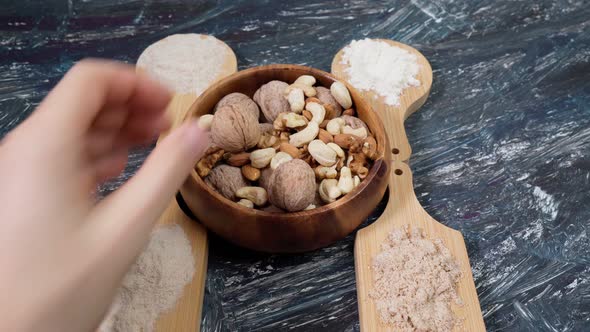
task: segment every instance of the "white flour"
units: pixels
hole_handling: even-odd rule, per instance
[[[386,103],[393,106],[399,106],[400,96],[405,88],[412,86],[419,86],[420,82],[416,77],[419,71],[419,65],[415,55],[401,48],[394,46],[382,41],[367,39],[353,41],[344,49],[341,63],[348,66],[345,70],[349,77],[348,82],[359,90],[371,90],[383,97]]]
[[[175,34],[167,37],[147,47],[137,60],[137,66],[142,68],[151,76],[170,89],[178,93],[191,93],[199,95],[213,82],[218,78],[219,72],[227,58],[228,48],[220,41],[214,37],[195,34]]]

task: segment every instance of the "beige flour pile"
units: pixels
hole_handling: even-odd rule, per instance
[[[185,285],[189,283],[193,276],[195,267],[190,243],[181,227],[175,225],[157,228],[153,233],[149,243],[125,277],[109,313],[99,328],[99,332],[108,332],[113,331],[122,332],[126,331],[143,332],[153,331],[155,322],[159,315],[173,307],[182,293]]]
[[[449,251],[439,239],[431,240],[426,238],[420,229],[415,229],[410,233],[407,228],[391,232],[382,247],[382,251],[374,257],[373,262],[374,289],[369,293],[375,302],[382,321],[387,324],[391,324],[392,329],[396,331],[451,331],[455,325],[460,323],[451,310],[451,302],[462,304],[455,287],[461,276],[461,270]]]
[[[175,34],[156,42],[145,49],[138,59],[137,66],[142,68],[151,76],[172,90],[178,93],[191,93],[199,95],[213,82],[219,78],[220,71],[231,50],[222,42],[214,37],[197,34]]]

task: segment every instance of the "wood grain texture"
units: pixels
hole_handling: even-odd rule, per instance
[[[411,171],[407,163],[411,154],[411,148],[405,133],[404,124],[405,119],[423,105],[428,96],[432,82],[432,70],[426,58],[415,49],[403,44],[387,40],[382,40],[392,45],[406,49],[418,57],[420,71],[417,77],[422,85],[406,89],[400,97],[400,106],[393,107],[385,104],[382,98],[370,92],[361,91],[365,99],[369,100],[375,110],[383,120],[392,149],[393,166],[389,181],[390,192],[388,205],[379,219],[374,223],[358,231],[355,243],[355,265],[360,323],[361,331],[386,331],[391,328],[381,322],[374,301],[368,294],[373,289],[372,260],[381,250],[381,245],[392,230],[406,225],[423,229],[428,238],[441,240],[459,263],[463,275],[458,285],[458,292],[464,303],[463,307],[453,306],[453,310],[463,322],[463,328],[468,331],[486,331],[463,237],[460,232],[447,227],[434,220],[422,207],[415,196]],[[335,57],[332,63],[332,73],[345,81],[348,77],[341,61],[342,49]]]
[[[225,198],[210,187],[193,171],[181,189],[181,193],[191,210],[210,230],[233,243],[254,250],[275,253],[289,253],[309,251],[326,246],[348,235],[366,219],[382,198],[387,186],[387,180],[390,168],[390,154],[382,123],[359,93],[349,86],[353,102],[359,117],[367,124],[376,139],[378,156],[366,178],[353,191],[334,202],[311,210],[289,213],[274,213],[247,208]],[[272,80],[280,80],[290,83],[302,75],[312,75],[318,80],[316,85],[329,87],[335,80],[333,76],[323,71],[309,67],[293,65],[270,65],[244,70],[221,81],[203,93],[187,114],[187,118],[210,113],[219,100],[226,95],[235,92],[241,92],[251,97],[260,86]]]
[[[421,67],[418,77],[421,83],[420,86],[406,88],[400,98],[399,106],[392,106],[388,105],[384,102],[384,98],[371,91],[360,91],[363,96],[370,104],[372,109],[379,114],[386,127],[386,133],[392,149],[392,160],[398,160],[405,161],[409,160],[412,151],[406,133],[404,125],[405,119],[422,106],[425,102],[429,94],[433,79],[431,66],[425,57],[419,52],[410,46],[390,40],[376,39],[388,43],[394,46],[402,48],[416,55],[418,63]],[[332,62],[332,73],[338,77],[347,80],[348,76],[345,71],[345,65],[341,63],[342,60],[343,48],[335,56]]]
[[[195,272],[190,283],[185,286],[182,296],[177,302],[174,308],[159,317],[156,326],[156,331],[160,332],[177,331],[200,331],[200,325],[207,269],[208,243],[207,231],[202,225],[189,218],[179,207],[177,201],[173,199],[166,210],[158,220],[158,225],[168,225],[175,224],[182,227],[191,245],[194,258]],[[162,140],[173,129],[181,125],[190,107],[199,96],[193,94],[175,94],[167,107],[166,112],[171,124],[170,130],[161,135],[157,142]],[[237,71],[237,60],[231,48],[223,43],[227,51],[218,55],[225,58],[223,65],[219,70],[217,77],[211,84]],[[143,71],[138,66],[137,71]]]

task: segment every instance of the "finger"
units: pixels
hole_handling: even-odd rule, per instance
[[[146,76],[135,72],[134,67],[113,61],[101,60],[82,60],[71,69],[45,99],[39,108],[44,114],[51,113],[51,117],[58,120],[58,123],[68,127],[59,129],[74,130],[78,133],[87,129],[94,121],[101,110],[124,106],[129,107],[129,112],[140,112],[133,107],[144,107],[148,113],[156,111],[163,112],[171,96],[166,89]]]
[[[109,130],[94,130],[88,134],[86,151],[87,151],[89,159],[93,162],[98,159],[113,152],[115,148],[118,132]],[[119,147],[123,147],[123,145],[119,145]]]
[[[172,97],[170,92],[160,84],[150,78],[147,74],[140,72],[136,73],[138,80],[138,85],[135,91],[135,95],[128,103],[130,111],[134,113],[148,114],[153,113],[163,113],[163,112],[169,103]]]
[[[115,107],[104,111],[98,114],[92,125],[92,130],[120,130],[126,122],[128,118],[129,113],[126,108],[120,107]]]
[[[117,146],[133,146],[149,144],[153,143],[159,135],[170,127],[170,120],[164,116],[160,116],[159,118],[147,121],[143,120],[139,120],[134,123],[126,125],[126,127],[120,132],[115,144]]]
[[[114,151],[108,155],[100,159],[95,162],[96,174],[95,178],[97,183],[101,183],[109,180],[116,177],[122,173],[125,168],[127,164],[128,158],[128,149],[119,149]]]
[[[92,237],[109,238],[135,242],[138,251],[145,242],[151,229],[159,216],[164,210],[209,144],[207,133],[200,129],[195,121],[179,127],[157,145],[137,174],[122,187],[104,200],[96,207],[91,218],[100,222],[92,222],[87,226],[93,229],[88,232]]]

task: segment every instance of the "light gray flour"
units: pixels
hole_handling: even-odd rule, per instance
[[[193,278],[195,267],[190,243],[180,225],[158,227],[152,234],[149,244],[133,265],[125,277],[109,313],[99,328],[99,332],[125,332],[129,331],[144,332],[153,331],[156,320],[161,313],[165,312],[173,307],[182,293],[184,288]]]

